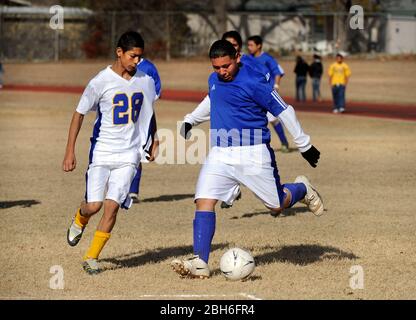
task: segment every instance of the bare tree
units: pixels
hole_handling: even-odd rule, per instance
[[[215,16],[217,21],[217,33],[222,35],[226,31],[227,25],[227,15],[226,0],[217,0],[214,7]]]

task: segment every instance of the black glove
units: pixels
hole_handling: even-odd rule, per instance
[[[303,158],[307,160],[311,166],[315,168],[317,166],[318,160],[320,157],[320,153],[312,144],[311,148],[306,151],[301,153],[303,157]]]
[[[192,129],[192,125],[191,124],[187,122],[183,122],[180,129],[180,134],[183,138],[188,139],[189,139],[191,135],[190,130]]]

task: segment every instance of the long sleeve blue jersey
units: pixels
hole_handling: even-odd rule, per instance
[[[242,63],[237,74],[233,80],[229,82],[222,81],[215,72],[211,74],[208,81],[209,89],[209,95],[211,103],[211,145],[223,147],[234,146],[242,146],[266,143],[270,143],[270,132],[267,127],[268,121],[266,114],[268,111],[276,117],[287,108],[286,104],[276,91],[271,87],[264,74],[247,63]]]

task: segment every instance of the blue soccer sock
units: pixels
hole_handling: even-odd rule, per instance
[[[289,190],[291,194],[291,200],[290,202],[289,207],[291,207],[297,202],[305,197],[307,190],[305,184],[301,183],[292,183],[290,184],[283,184],[283,188],[285,188]]]
[[[193,220],[194,254],[198,256],[207,263],[208,263],[209,256],[211,248],[211,243],[215,232],[216,216],[215,212],[211,211],[195,211],[195,219]]]
[[[141,163],[137,169],[137,171],[135,177],[134,177],[130,187],[129,193],[134,193],[138,194],[139,192],[140,183],[142,171],[142,167]]]
[[[288,146],[288,142],[284,132],[284,130],[282,125],[279,121],[277,124],[273,126],[280,140],[282,145]]]

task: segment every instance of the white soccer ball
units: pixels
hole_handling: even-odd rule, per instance
[[[220,261],[220,269],[223,275],[228,279],[233,281],[240,280],[247,278],[253,272],[255,268],[255,264],[253,256],[249,252],[244,250],[240,248],[233,248],[225,252]]]

